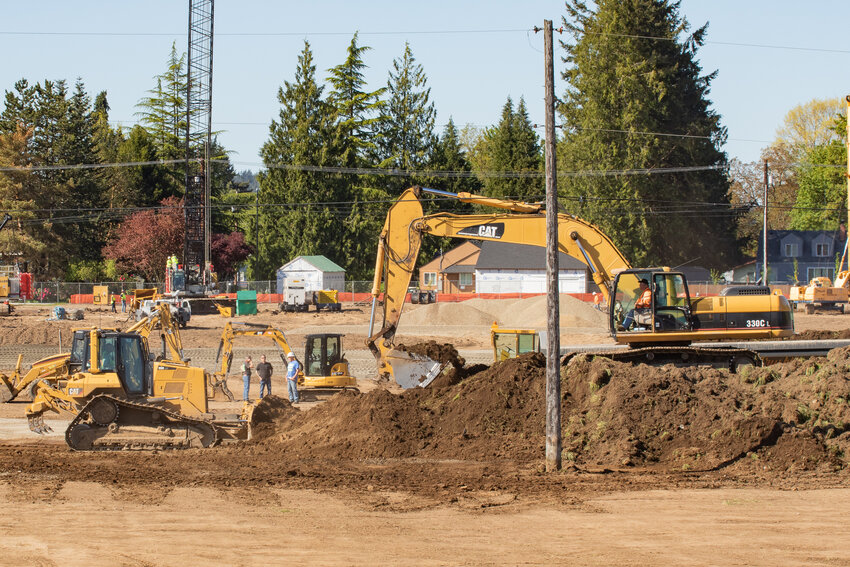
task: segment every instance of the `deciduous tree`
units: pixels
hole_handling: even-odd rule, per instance
[[[116,236],[103,250],[104,257],[115,261],[119,271],[141,276],[148,281],[160,281],[164,276],[164,271],[168,257],[175,254],[182,255],[185,227],[182,201],[173,196],[163,200],[160,207],[137,212],[129,216],[117,229]]]

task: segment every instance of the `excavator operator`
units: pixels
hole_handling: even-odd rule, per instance
[[[637,318],[638,323],[645,323],[648,312],[652,305],[652,296],[649,283],[646,279],[639,280],[639,294],[633,309],[629,311],[623,321],[623,329],[628,331]]]

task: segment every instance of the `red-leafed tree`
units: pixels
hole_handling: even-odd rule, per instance
[[[210,243],[211,249],[210,251],[214,268],[220,279],[228,279],[233,277],[240,263],[241,263],[254,252],[254,248],[245,242],[244,234],[241,232],[233,232],[229,234],[213,234]]]
[[[117,230],[117,236],[103,248],[103,257],[116,260],[116,267],[121,271],[138,275],[149,281],[161,281],[164,277],[167,258],[174,254],[181,258],[185,231],[183,201],[172,196],[162,201],[159,208],[137,212],[126,219]]]

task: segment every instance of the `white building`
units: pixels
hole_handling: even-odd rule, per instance
[[[543,247],[487,241],[483,241],[475,268],[475,292],[480,293],[518,293],[523,294],[546,293],[546,251]],[[559,253],[559,292],[564,293],[584,293],[588,291],[588,270],[585,264],[563,253]]]
[[[278,294],[282,294],[287,280],[299,280],[305,283],[305,291],[309,292],[323,290],[331,290],[344,291],[345,281],[345,270],[324,256],[318,255],[316,256],[299,256],[284,265],[277,270],[277,284],[276,289]]]

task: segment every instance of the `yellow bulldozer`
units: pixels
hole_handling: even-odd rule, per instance
[[[53,382],[39,381],[33,391],[34,399],[26,411],[30,427],[36,434],[50,431],[44,420],[44,414],[49,411],[73,415],[64,435],[67,443],[73,450],[169,449],[209,447],[223,441],[250,439],[250,422],[253,406],[246,404],[240,414],[216,415],[210,413],[207,403],[207,379],[203,369],[180,362],[161,360],[149,353],[147,339],[136,333],[94,328],[74,331],[72,350],[67,359],[69,374]]]
[[[814,313],[816,306],[829,309],[835,309],[842,313],[847,310],[848,296],[848,272],[840,272],[834,284],[828,277],[817,277],[812,279],[807,286],[791,286],[789,294],[789,299],[793,308],[803,308],[808,315]]]

